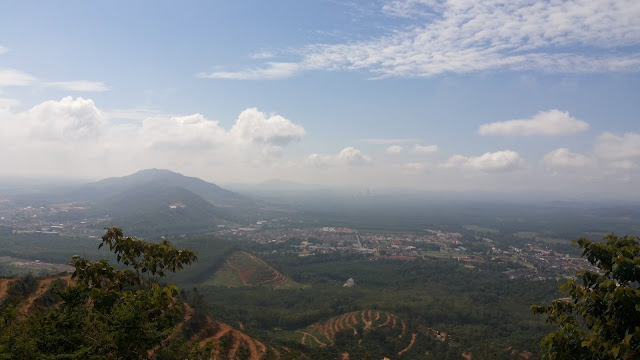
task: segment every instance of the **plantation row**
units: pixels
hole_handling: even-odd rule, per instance
[[[329,345],[334,346],[336,336],[340,331],[348,330],[356,336],[360,330],[360,333],[379,328],[390,328],[398,339],[402,339],[407,332],[406,322],[395,315],[386,311],[363,310],[346,313],[338,316],[332,317],[325,321],[316,323],[311,325],[304,330],[298,331],[302,336],[300,341],[303,345],[324,347]],[[409,344],[399,355],[409,350],[413,344],[417,334],[413,334]]]
[[[236,251],[227,258],[224,264],[213,276],[212,284],[229,287],[248,286],[263,286],[280,287],[292,284],[292,282],[279,272],[262,260],[250,254],[243,251]]]

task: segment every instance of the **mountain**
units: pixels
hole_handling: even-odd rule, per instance
[[[250,198],[222,188],[218,185],[163,169],[146,169],[127,176],[110,178],[80,185],[70,184],[50,187],[39,191],[23,192],[8,196],[16,208],[38,208],[49,213],[39,215],[43,225],[65,223],[66,225],[86,227],[88,223],[95,228],[100,229],[114,225],[124,228],[132,235],[140,237],[191,234],[213,231],[220,225],[236,223],[244,224],[256,222],[264,214],[263,207],[273,212],[273,207],[266,207]]]
[[[147,169],[122,177],[109,178],[82,186],[74,195],[89,203],[89,216],[105,218],[108,214],[108,219],[98,225],[107,226],[113,224],[123,227],[133,234],[138,236],[191,234],[212,231],[219,225],[246,221],[246,217],[257,212],[258,206],[252,199],[224,189],[216,185],[194,177],[188,177],[168,170],[154,169]]]
[[[220,224],[229,223],[231,216],[222,209],[206,201],[201,197],[183,188],[159,182],[150,182],[145,184],[135,185],[93,204],[88,214],[99,217],[109,215],[109,220],[99,224],[102,228],[112,225],[120,226],[136,236],[144,236],[171,234],[175,235],[210,231]]]
[[[217,206],[226,207],[254,205],[254,201],[249,198],[222,188],[216,184],[210,183],[195,177],[190,177],[164,169],[146,169],[127,176],[109,178],[93,183],[85,185],[84,191],[96,194],[105,193],[111,193],[134,187],[151,183],[181,188],[186,190]]]

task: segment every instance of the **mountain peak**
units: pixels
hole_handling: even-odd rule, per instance
[[[123,190],[132,187],[144,185],[151,183],[159,183],[185,189],[216,205],[227,206],[232,206],[241,204],[246,205],[254,203],[250,199],[222,188],[216,184],[210,183],[195,177],[189,177],[167,169],[150,168],[138,171],[132,174],[121,177],[115,177],[104,179],[93,184],[102,188],[115,188]]]

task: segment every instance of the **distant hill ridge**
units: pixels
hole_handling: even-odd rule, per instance
[[[253,199],[222,188],[215,184],[164,169],[146,169],[127,176],[108,178],[91,183],[16,196],[13,201],[24,206],[43,207],[67,207],[62,205],[73,203],[80,205],[59,212],[52,218],[54,222],[84,221],[101,228],[115,225],[126,228],[133,235],[140,237],[153,237],[165,235],[176,236],[187,234],[205,233],[215,230],[217,226],[256,221],[261,210],[259,206]]]
[[[185,189],[201,197],[205,200],[217,206],[232,206],[254,204],[252,199],[222,188],[216,184],[210,183],[195,177],[190,177],[165,169],[154,169],[141,170],[128,176],[107,178],[90,184],[84,185],[88,188],[99,192],[104,191],[112,192],[124,189],[152,183],[162,184]]]
[[[165,169],[146,169],[127,176],[109,178],[85,185],[79,191],[91,203],[89,215],[96,217],[109,215],[110,219],[101,225],[108,226],[115,224],[126,228],[137,236],[174,235],[200,233],[214,230],[217,225],[232,223],[242,212],[249,212],[257,207],[253,200],[197,178],[189,177]]]

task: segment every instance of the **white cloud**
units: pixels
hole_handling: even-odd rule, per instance
[[[596,139],[595,152],[599,157],[609,159],[619,159],[640,158],[640,133],[630,132],[625,133],[621,136],[619,136],[609,132],[605,132]]]
[[[217,121],[210,121],[200,114],[195,114],[186,116],[176,116],[168,118],[164,117],[150,117],[144,120],[140,130],[141,138],[146,140],[145,143],[147,147],[161,147],[200,148],[212,148],[219,144],[227,142],[226,133],[222,128],[220,128]]]
[[[320,168],[332,166],[333,158],[330,156],[323,155],[315,153],[310,155],[306,158],[306,163],[314,167],[316,167]]]
[[[414,21],[410,27],[395,30],[377,38],[333,44],[311,44],[293,51],[299,58],[297,62],[288,62],[285,69],[277,68],[276,63],[266,63],[267,67],[237,72],[214,72],[211,77],[236,79],[277,78],[292,76],[304,70],[349,71],[365,70],[373,73],[375,77],[427,77],[445,73],[466,73],[499,70],[581,73],[604,72],[634,72],[640,70],[640,54],[637,49],[640,39],[640,3],[636,0],[573,0],[561,1],[499,0],[465,1],[396,0],[386,4],[382,9],[385,14],[409,18]]]
[[[219,71],[208,73],[200,73],[196,75],[201,78],[221,79],[242,80],[268,80],[288,78],[296,74],[300,69],[300,65],[296,63],[284,62],[268,62],[266,67],[260,68],[254,68],[237,71]]]
[[[240,113],[233,126],[228,131],[220,126],[218,121],[210,120],[199,114],[195,114],[183,116],[172,116],[152,115],[143,120],[138,134],[145,146],[159,150],[164,148],[172,151],[176,149],[193,150],[219,151],[229,157],[233,157],[235,151],[240,155],[254,151],[263,159],[280,157],[283,152],[283,148],[293,141],[299,140],[305,133],[304,128],[279,115],[269,116],[255,108],[249,108]]]
[[[503,150],[505,151],[488,152],[480,156],[472,157],[468,157],[461,155],[455,155],[449,158],[447,162],[440,166],[444,168],[464,168],[490,172],[496,172],[511,171],[519,169],[524,166],[524,162],[521,158],[518,153],[510,150]]]
[[[255,108],[250,108],[243,111],[239,116],[235,125],[230,129],[230,134],[242,140],[254,143],[264,143],[279,146],[284,146],[293,141],[296,141],[306,134],[304,128],[300,125],[295,124],[281,116],[277,115],[267,117],[267,115],[259,111]]]
[[[0,45],[0,54],[3,54],[9,51],[9,48],[5,47]]]
[[[57,101],[50,100],[37,105],[25,112],[19,114],[17,118],[20,123],[14,123],[13,126],[20,127],[21,131],[37,138],[47,140],[78,141],[81,140],[88,140],[99,135],[104,124],[104,116],[91,99],[84,99],[80,97],[74,99],[70,96]]]
[[[33,76],[24,72],[14,69],[0,69],[0,87],[9,86],[25,86],[33,84],[37,79]]]
[[[434,153],[438,151],[438,146],[436,145],[419,145],[417,144],[412,147],[411,151],[415,153]]]
[[[415,142],[416,140],[417,139],[405,138],[369,138],[367,139],[360,139],[359,142],[360,142],[379,145],[390,145],[400,143],[400,144],[405,143]]]
[[[152,112],[143,121],[123,121],[112,114],[103,112],[89,99],[66,97],[58,101],[46,101],[22,112],[12,112],[10,108],[2,111],[0,118],[0,162],[4,165],[7,174],[62,176],[101,176],[96,174],[131,172],[148,167],[168,168],[178,171],[187,171],[201,174],[218,169],[224,169],[235,176],[242,176],[254,170],[257,175],[266,169],[276,168],[289,159],[280,160],[286,145],[305,134],[303,128],[278,115],[268,116],[254,109],[248,109],[238,116],[234,126],[230,129],[222,128],[217,121],[210,120],[200,114],[174,116]]]
[[[485,135],[518,136],[531,136],[535,135],[556,136],[571,134],[585,131],[589,128],[589,124],[570,116],[568,112],[563,112],[555,109],[548,111],[542,111],[535,115],[529,119],[511,120],[486,124],[481,125],[478,130],[478,134]]]
[[[427,17],[436,15],[436,11],[442,11],[444,3],[437,0],[393,0],[382,6],[382,11],[386,14],[393,16],[408,18]]]
[[[0,111],[7,111],[11,109],[13,107],[21,103],[20,102],[20,101],[14,99],[4,98],[0,98]]]
[[[167,114],[163,114],[159,111],[157,109],[141,107],[136,108],[124,109],[115,109],[104,113],[106,116],[111,119],[123,120],[142,121],[148,118],[156,116],[169,115]]]
[[[397,145],[393,145],[388,147],[387,146],[386,152],[390,154],[398,154],[400,153],[405,149],[401,146]]]
[[[350,166],[362,166],[371,163],[371,158],[365,155],[359,150],[352,147],[343,148],[337,156],[337,159],[342,162]]]
[[[593,163],[593,159],[587,156],[580,154],[571,152],[568,148],[559,148],[548,153],[544,156],[542,162],[550,167],[583,167],[589,165]]]
[[[275,57],[275,56],[272,52],[264,50],[263,51],[259,51],[251,55],[250,57],[254,59],[266,59]]]
[[[88,92],[100,92],[109,90],[107,86],[103,82],[95,81],[79,80],[77,81],[67,81],[47,82],[43,84],[44,86],[55,87],[66,90]]]

